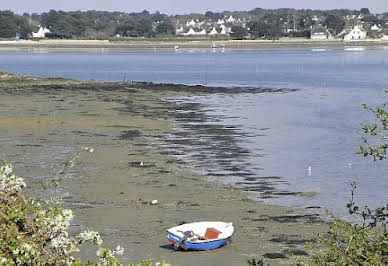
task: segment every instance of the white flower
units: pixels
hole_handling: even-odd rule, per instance
[[[12,174],[12,165],[8,163],[4,162],[3,161],[3,166],[0,167],[0,192],[15,192],[19,191],[25,187],[26,187],[26,185],[23,179],[16,176]]]
[[[81,232],[78,236],[78,238],[81,244],[82,243],[88,241],[95,245],[101,246],[100,245],[102,244],[102,240],[100,235],[98,232],[92,231],[84,231],[86,232]]]
[[[112,252],[116,255],[122,255],[124,251],[124,248],[120,247],[122,246],[117,246],[115,250]]]

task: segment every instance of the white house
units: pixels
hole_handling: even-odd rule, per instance
[[[183,27],[182,26],[176,29],[176,34],[178,35],[183,33],[184,31]]]
[[[236,21],[235,18],[234,19],[232,15],[230,15],[228,19],[226,21],[229,23],[234,23]]]
[[[221,26],[221,30],[220,34],[223,35],[227,35],[228,33],[228,28],[226,26],[222,25]]]
[[[331,38],[332,38],[332,34],[327,30],[327,28],[321,25],[317,26],[312,26],[310,32],[310,38],[314,40],[325,40]]]
[[[222,25],[226,23],[225,22],[223,19],[218,19],[217,23],[218,25]]]
[[[193,27],[197,24],[196,23],[193,19],[191,21],[187,21],[186,26],[187,27]]]
[[[374,24],[371,28],[372,31],[378,31],[378,32],[382,31],[382,27],[381,29],[378,25]]]
[[[320,21],[319,20],[315,14],[314,17],[313,16],[312,21],[316,22]]]
[[[206,29],[203,29],[199,32],[194,31],[193,27],[192,29],[191,27],[187,33],[182,33],[183,36],[193,36],[198,35],[196,36],[203,35],[207,35],[206,31],[204,30]]]
[[[188,32],[186,33],[182,33],[182,35],[187,36],[196,35],[196,32],[192,29],[194,28],[190,28]]]
[[[207,34],[212,36],[214,35],[217,35],[218,33],[215,27],[211,28],[213,29]]]
[[[49,29],[41,27],[40,27],[38,31],[39,32],[34,33],[36,32],[32,32],[32,37],[35,38],[45,38],[47,33],[51,33]]]
[[[328,39],[328,38],[325,32],[315,32],[311,34],[311,39],[316,40],[324,40]]]
[[[207,35],[206,31],[207,30],[203,29],[201,31],[196,33],[196,35]]]
[[[365,39],[367,35],[366,31],[365,31],[358,26],[355,26],[346,36],[345,34],[344,41],[352,41],[361,40]]]

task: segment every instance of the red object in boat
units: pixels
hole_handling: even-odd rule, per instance
[[[216,229],[212,228],[207,228],[205,234],[205,239],[214,239],[218,238],[218,237],[221,232]]]

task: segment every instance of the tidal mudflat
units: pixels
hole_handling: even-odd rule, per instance
[[[41,181],[49,177],[52,165],[60,166],[79,146],[92,146],[95,153],[82,154],[80,161],[61,183],[60,192],[66,206],[76,211],[76,219],[71,229],[75,232],[87,229],[94,229],[101,232],[106,246],[120,245],[126,249],[123,260],[137,260],[141,258],[148,258],[154,261],[166,260],[174,265],[244,265],[248,258],[265,258],[265,262],[272,264],[289,263],[285,257],[289,251],[305,256],[304,243],[315,241],[314,234],[327,230],[327,223],[318,215],[308,213],[301,209],[272,206],[253,201],[249,193],[218,182],[209,182],[189,165],[175,158],[170,150],[160,143],[167,143],[166,138],[172,130],[179,131],[176,110],[182,111],[182,106],[172,101],[164,100],[176,97],[217,93],[248,93],[242,90],[182,86],[178,85],[159,85],[144,83],[108,83],[84,82],[61,79],[41,79],[0,73],[0,158],[13,162],[17,174],[26,179],[31,195],[45,196],[40,185]],[[232,243],[223,248],[207,252],[173,252],[165,237],[165,229],[181,223],[202,220],[221,220],[235,223],[235,232]],[[185,119],[205,119],[186,105]],[[229,130],[220,126],[216,128],[207,128],[218,133]],[[249,93],[271,93],[274,91],[256,89]],[[225,141],[233,145],[233,134],[229,134]],[[233,156],[243,153],[238,147],[233,147],[236,152]],[[160,203],[156,205],[148,204],[155,199]],[[194,141],[197,136],[185,136]]]

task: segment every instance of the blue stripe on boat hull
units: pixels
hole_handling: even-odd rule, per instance
[[[216,240],[207,242],[199,243],[194,243],[187,241],[183,241],[181,247],[183,246],[184,249],[191,250],[198,250],[196,251],[207,250],[216,249],[221,247],[227,244],[228,239],[223,239],[219,240]],[[178,242],[181,238],[169,232],[167,232],[166,235],[168,239],[174,243]]]

